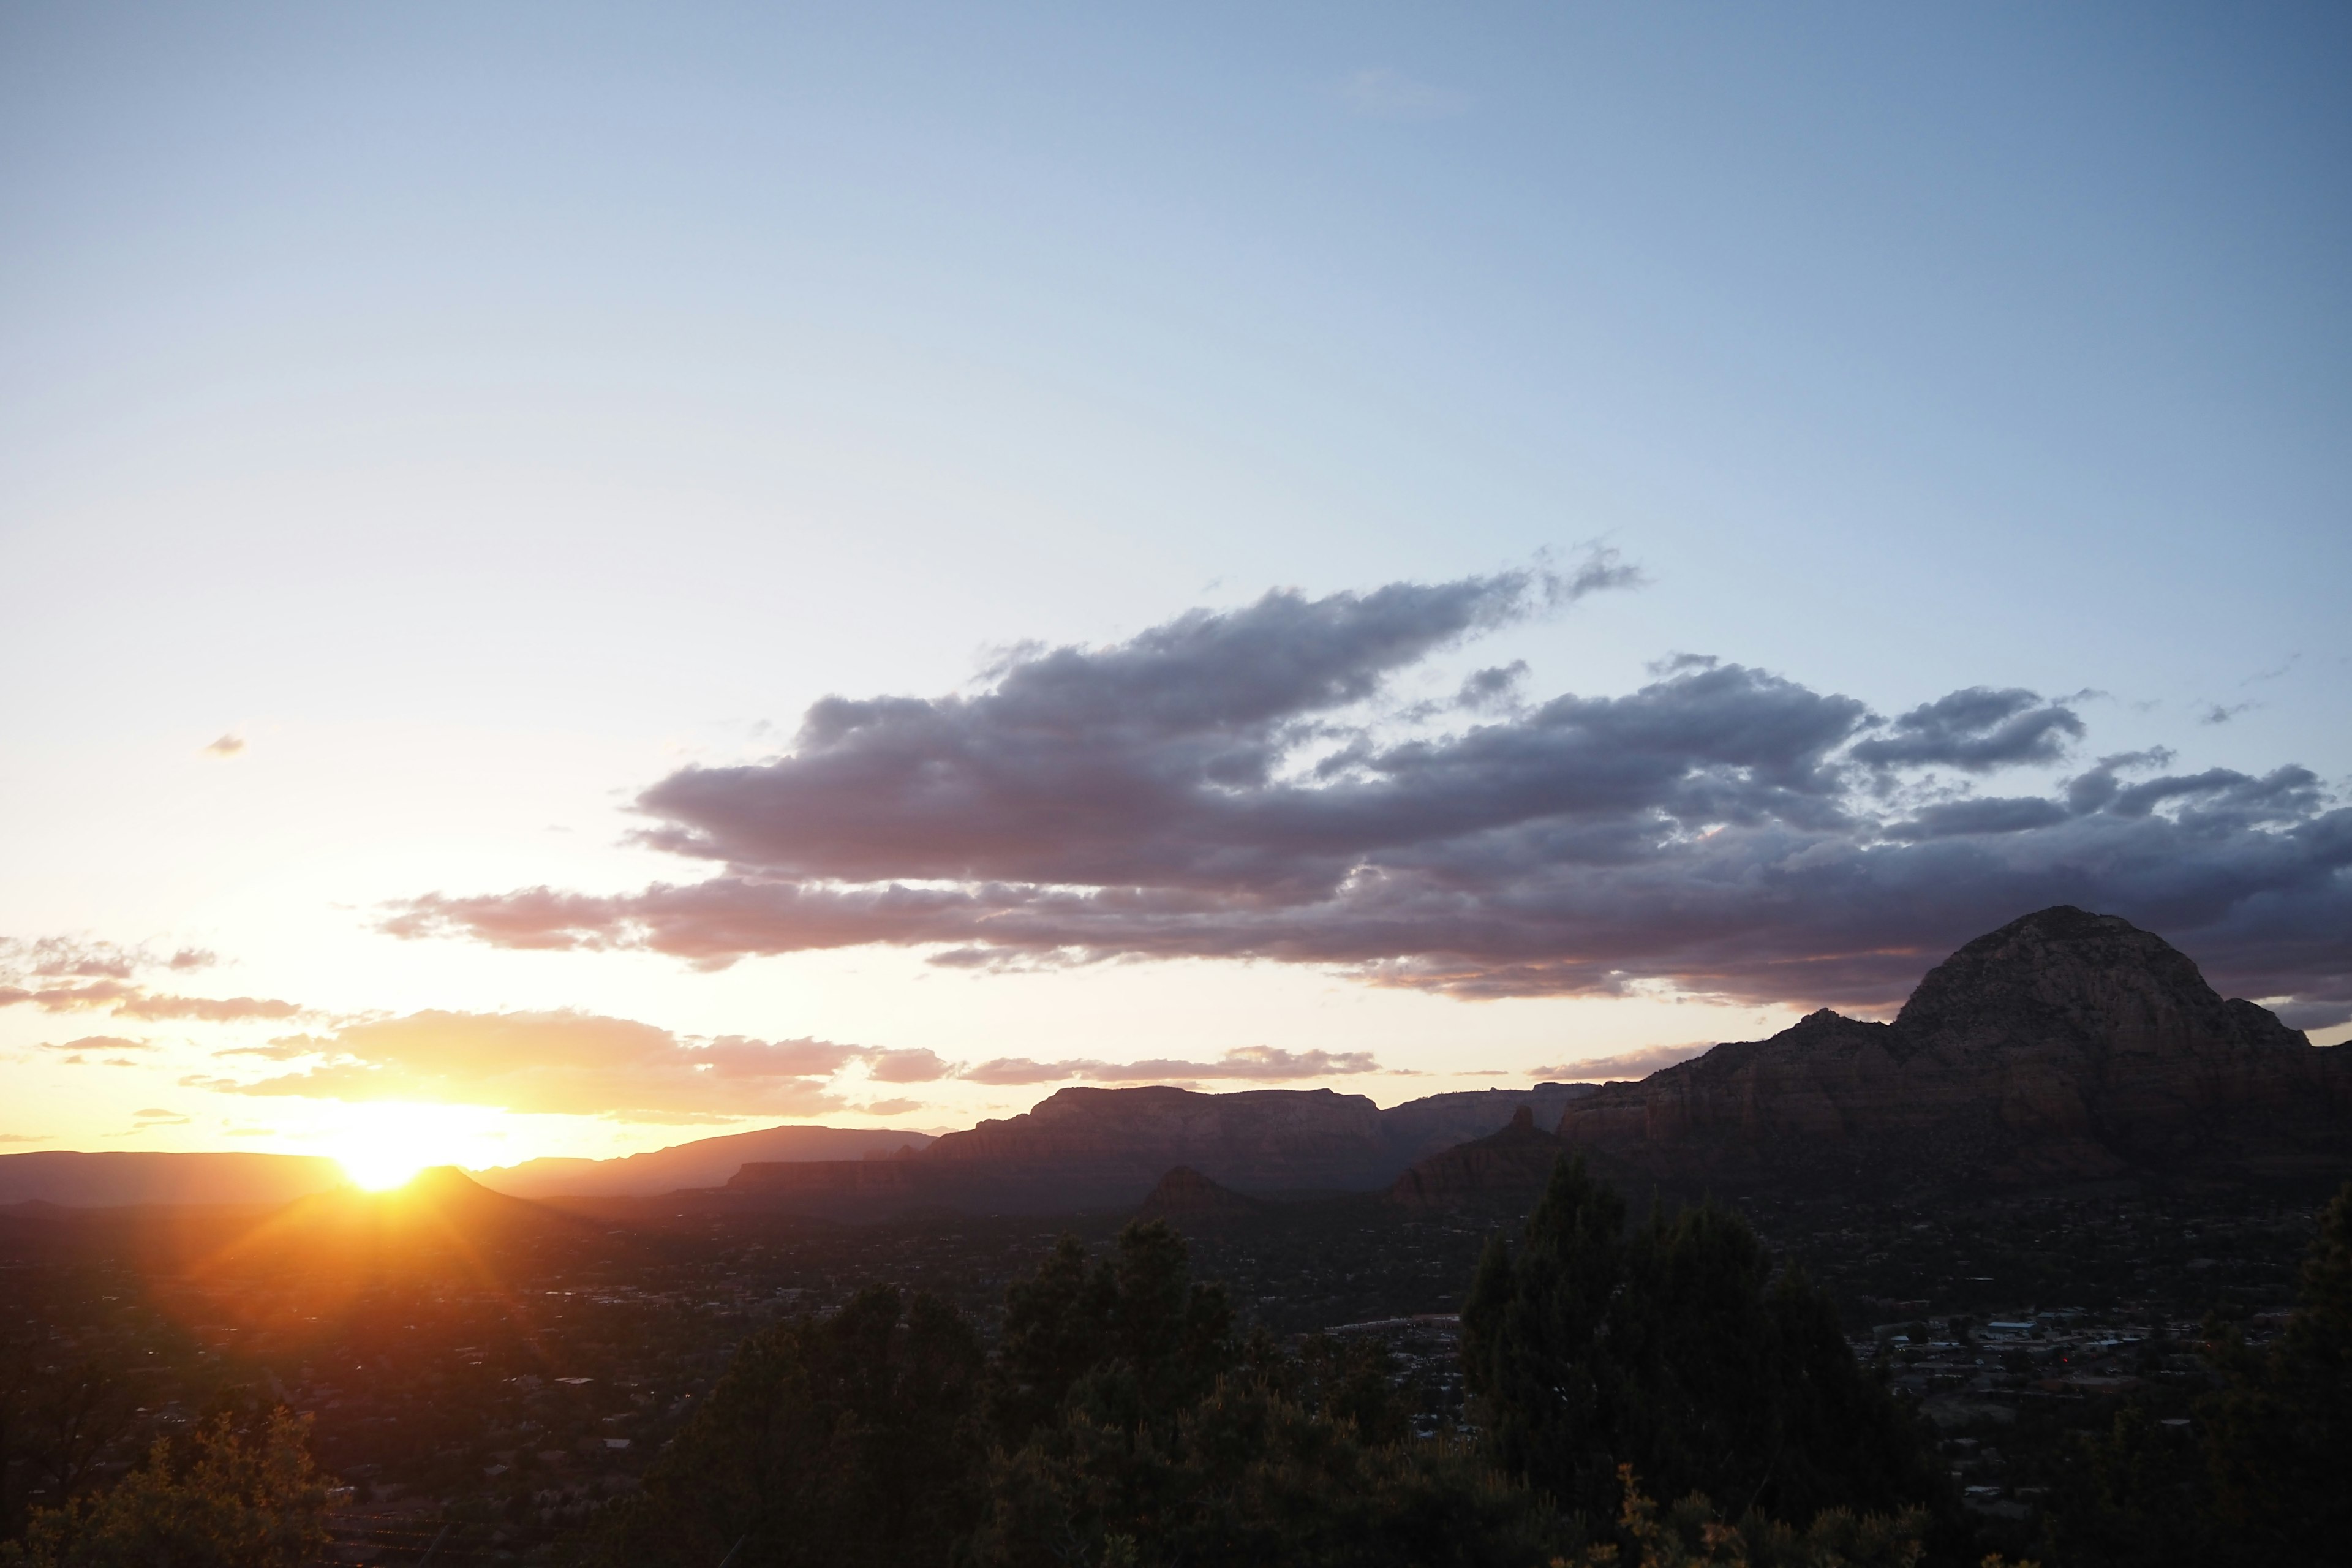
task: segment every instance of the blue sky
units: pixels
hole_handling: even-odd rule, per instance
[[[823,1039],[947,1059],[1221,1060],[1229,1049],[1361,1051],[1429,1079],[1330,1078],[1379,1097],[1755,1029],[1782,1011],[1644,994],[1467,1002],[1371,985],[1324,965],[1140,957],[1051,973],[945,973],[906,946],[753,957],[709,973],[646,952],[527,950],[385,936],[373,911],[403,899],[541,885],[614,895],[695,870],[625,837],[632,798],[681,767],[774,757],[819,697],[965,692],[1011,647],[1112,647],[1192,609],[1468,578],[1612,548],[1645,582],[1505,626],[1398,676],[1415,693],[1520,658],[1529,699],[1633,693],[1673,654],[1710,654],[1894,715],[1978,685],[2069,700],[2084,734],[2018,776],[2048,792],[2107,754],[2167,747],[2173,776],[2302,765],[2329,792],[2352,775],[2347,634],[2352,23],[2337,6],[1267,8],[632,7],[20,7],[0,28],[0,541],[12,746],[0,780],[0,933],[217,952],[205,993],[291,998],[330,1047],[362,1016],[579,1011],[707,1038]],[[341,1100],[239,1094],[217,1053],[286,1037],[263,1020],[151,1028],[19,1007],[0,1016],[25,1140],[312,1147],[357,1112]],[[606,1151],[674,1137],[649,1122],[482,1106],[468,1145]],[[953,1077],[888,1097],[836,1084],[824,1113],[901,1102],[925,1126],[1034,1097]],[[40,1053],[84,1027],[132,1042],[126,1068]]]

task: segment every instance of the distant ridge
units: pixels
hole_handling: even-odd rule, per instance
[[[320,1157],[247,1152],[57,1152],[0,1154],[0,1205],[42,1202],[67,1207],[215,1205],[282,1205],[302,1197],[349,1187],[349,1176],[334,1160]]]
[[[745,1163],[854,1160],[874,1153],[892,1153],[908,1145],[919,1150],[933,1142],[929,1133],[884,1129],[845,1129],[808,1125],[785,1125],[697,1140],[651,1152],[612,1159],[542,1158],[470,1173],[475,1182],[517,1198],[653,1196],[682,1189],[717,1187],[726,1184]]]
[[[1065,1088],[1024,1113],[940,1136],[910,1159],[747,1163],[726,1184],[725,1202],[840,1219],[866,1219],[921,1210],[1001,1214],[1113,1213],[1143,1204],[1175,1167],[1236,1196],[1381,1191],[1418,1158],[1496,1131],[1520,1111],[1551,1118],[1592,1091],[1590,1085],[1545,1084],[1529,1089],[1489,1089],[1432,1096],[1383,1110],[1366,1096],[1318,1089],[1259,1089],[1210,1093],[1168,1086]]]

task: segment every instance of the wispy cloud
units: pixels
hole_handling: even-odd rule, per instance
[[[247,749],[247,742],[234,733],[225,733],[202,748],[203,754],[220,759],[234,758]]]
[[[1297,1053],[1258,1045],[1227,1051],[1213,1062],[1153,1058],[1126,1064],[1086,1058],[1044,1063],[1019,1058],[997,1058],[963,1069],[958,1076],[968,1081],[994,1086],[1034,1084],[1077,1079],[1101,1083],[1126,1083],[1234,1079],[1280,1081],[1373,1073],[1381,1070],[1370,1052],[1331,1053],[1318,1049]]]
[[[51,1013],[100,1012],[146,1022],[193,1021],[225,1023],[286,1020],[306,1016],[309,1009],[292,1001],[246,995],[220,998],[153,991],[139,977],[160,973],[177,975],[209,968],[217,963],[216,955],[205,948],[182,947],[162,956],[146,945],[131,946],[76,937],[51,936],[30,940],[0,938],[0,1006],[32,1005]]]

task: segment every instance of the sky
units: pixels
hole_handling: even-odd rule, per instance
[[[1959,942],[2056,901],[2125,914],[2329,1045],[2352,1033],[2352,16],[2337,6],[658,6],[184,7],[25,4],[0,9],[0,1132],[8,1148],[381,1150],[471,1164],[632,1151],[781,1120],[949,1129],[1086,1081],[1332,1089],[1374,1098],[1640,1071],[1825,1006],[1880,1017]]]

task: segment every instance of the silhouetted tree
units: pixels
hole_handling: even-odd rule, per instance
[[[1502,1465],[1591,1520],[1607,1519],[1619,1489],[1618,1466],[1629,1463],[1669,1495],[1701,1492],[1738,1510],[1800,1520],[1834,1507],[1885,1510],[1915,1504],[1948,1510],[1948,1488],[1915,1419],[1847,1350],[1832,1304],[1794,1268],[1775,1279],[1769,1256],[1742,1218],[1710,1205],[1653,1217],[1628,1236],[1623,1201],[1578,1158],[1560,1162],[1516,1250],[1498,1236],[1483,1255],[1464,1314],[1464,1378]]]
[[[645,1493],[622,1508],[601,1542],[601,1561],[631,1568],[670,1563],[709,1568],[734,1551],[733,1568],[776,1564],[856,1565],[942,1563],[977,1515],[976,1481],[982,1453],[973,1424],[983,1358],[977,1338],[957,1312],[926,1294],[906,1302],[894,1287],[867,1288],[829,1318],[790,1321],[745,1342],[704,1407],[648,1473]]]
[[[2352,1550],[2352,1184],[2348,1184],[2326,1205],[2301,1271],[2296,1304],[2278,1341],[2260,1353],[2250,1352],[2232,1335],[2217,1332],[2217,1360],[2227,1384],[2202,1411],[2214,1516],[2238,1536],[2248,1557],[2282,1565],[2344,1562]]]
[[[1533,1568],[1576,1543],[1538,1500],[1500,1476],[1468,1444],[1412,1441],[1383,1351],[1310,1341],[1299,1358],[1280,1357],[1265,1339],[1236,1346],[1223,1289],[1192,1283],[1182,1239],[1163,1223],[1129,1225],[1110,1258],[1090,1266],[1076,1242],[1065,1242],[1033,1279],[1009,1291],[1006,1329],[992,1383],[999,1445],[991,1457],[988,1516],[967,1547],[967,1562],[1000,1568],[1079,1563],[1207,1567],[1271,1563]]]

